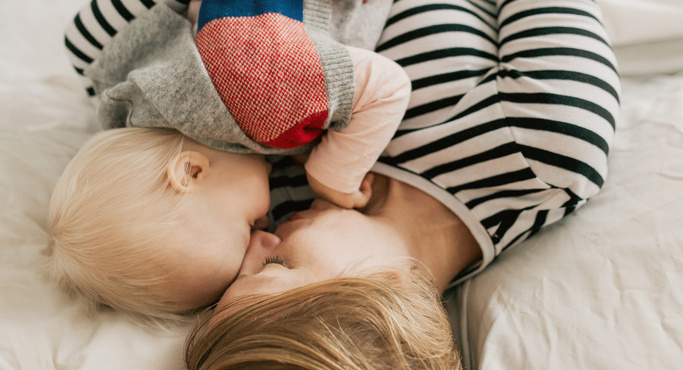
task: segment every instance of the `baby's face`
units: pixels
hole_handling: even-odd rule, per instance
[[[167,261],[167,267],[180,275],[169,288],[176,294],[179,300],[187,304],[186,309],[197,308],[215,302],[233,281],[239,270],[250,240],[251,231],[256,228],[263,228],[267,226],[267,213],[270,201],[268,178],[271,167],[264,161],[264,156],[226,153],[204,148],[200,150],[209,157],[210,167],[202,173],[201,181],[186,196],[184,224],[177,230],[164,257]]]

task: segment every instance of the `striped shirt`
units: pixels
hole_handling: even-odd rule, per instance
[[[84,75],[84,71],[92,62],[100,57],[103,47],[108,45],[117,32],[142,13],[150,9],[160,1],[164,2],[172,9],[180,13],[187,9],[190,0],[93,0],[80,10],[66,29],[64,40],[68,58],[81,79],[89,96],[96,102],[94,88],[91,81]]]
[[[600,18],[599,8],[593,0],[498,0],[397,0],[376,50],[403,66],[411,78],[413,90],[409,107],[398,131],[373,170],[414,186],[437,198],[464,221],[482,248],[483,261],[454,280],[454,285],[482,270],[503,251],[537,234],[540,230],[573,212],[599,191],[607,174],[607,158],[617,122],[620,85],[615,58]],[[275,223],[286,218],[292,211],[310,205],[310,194],[305,189],[305,178],[293,176],[294,169],[278,169],[272,180],[272,219]]]
[[[543,228],[570,214],[600,190],[607,174],[607,158],[618,118],[620,84],[614,55],[602,23],[598,5],[592,0],[396,0],[376,50],[403,66],[411,79],[413,89],[409,106],[399,130],[372,170],[417,187],[442,202],[467,225],[482,249],[483,261],[453,281],[454,285],[483,269],[505,250],[536,234]],[[79,73],[94,60],[118,29],[155,3],[150,0],[93,0],[91,4],[79,12],[66,34],[66,43],[73,65]],[[276,226],[294,212],[307,208],[314,196],[307,186],[304,169],[286,158],[277,164],[271,178],[271,226]],[[166,0],[175,9],[182,11],[188,1]]]

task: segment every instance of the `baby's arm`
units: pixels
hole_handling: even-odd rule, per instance
[[[328,130],[320,143],[313,150],[305,165],[309,183],[318,196],[325,198],[345,208],[362,207],[368,202],[370,194],[361,185],[364,178],[393,136],[401,121],[407,107],[410,95],[410,81],[404,70],[396,63],[376,53],[363,49],[348,47],[354,66],[356,88],[351,119],[347,127],[338,131]]]
[[[92,0],[78,12],[65,31],[65,44],[70,61],[78,74],[82,77],[82,81],[90,97],[95,99],[95,92],[91,80],[84,76],[84,70],[100,57],[102,51],[111,41],[114,36],[134,19],[151,8],[158,3],[163,2],[176,12],[181,13],[187,8],[188,0]]]

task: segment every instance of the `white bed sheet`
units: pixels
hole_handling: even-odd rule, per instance
[[[57,178],[77,149],[96,128],[95,114],[63,52],[63,30],[69,19],[84,4],[83,0],[27,0],[0,2],[0,148],[0,370],[85,369],[135,369],[164,370],[182,368],[182,347],[187,328],[180,327],[168,330],[145,330],[116,315],[109,314],[93,319],[86,317],[79,306],[58,292],[39,272],[43,257],[41,252],[47,244],[46,221],[50,192]]]
[[[683,74],[628,81],[624,87],[623,114],[612,153],[611,172],[603,192],[575,214],[503,256],[486,272],[461,287],[450,302],[457,334],[469,369],[604,369],[679,368],[683,361],[683,256],[683,107]],[[59,293],[39,273],[47,240],[46,221],[50,191],[59,174],[80,145],[96,130],[94,113],[62,51],[62,31],[68,20],[86,0],[28,0],[0,2],[0,205],[0,369],[172,369],[181,367],[181,351],[187,327],[164,330],[144,330],[111,313],[95,319],[86,317],[79,306]],[[627,76],[641,76],[683,70],[682,53],[670,52],[666,58],[654,58],[641,52],[681,42],[683,30],[671,24],[680,8],[679,1],[603,0],[607,26],[620,53],[620,64],[629,66]],[[635,15],[648,22],[647,35],[627,32],[624,23]],[[643,4],[658,3],[662,7],[642,8]]]
[[[683,0],[598,0],[604,14],[604,24],[611,37],[616,54],[620,64],[620,73],[624,76],[649,76],[666,73],[674,73],[683,69]]]

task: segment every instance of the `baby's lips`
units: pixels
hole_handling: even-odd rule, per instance
[[[253,229],[257,229],[264,230],[268,228],[269,226],[269,220],[267,216],[268,215],[265,215],[255,221],[253,227]]]

